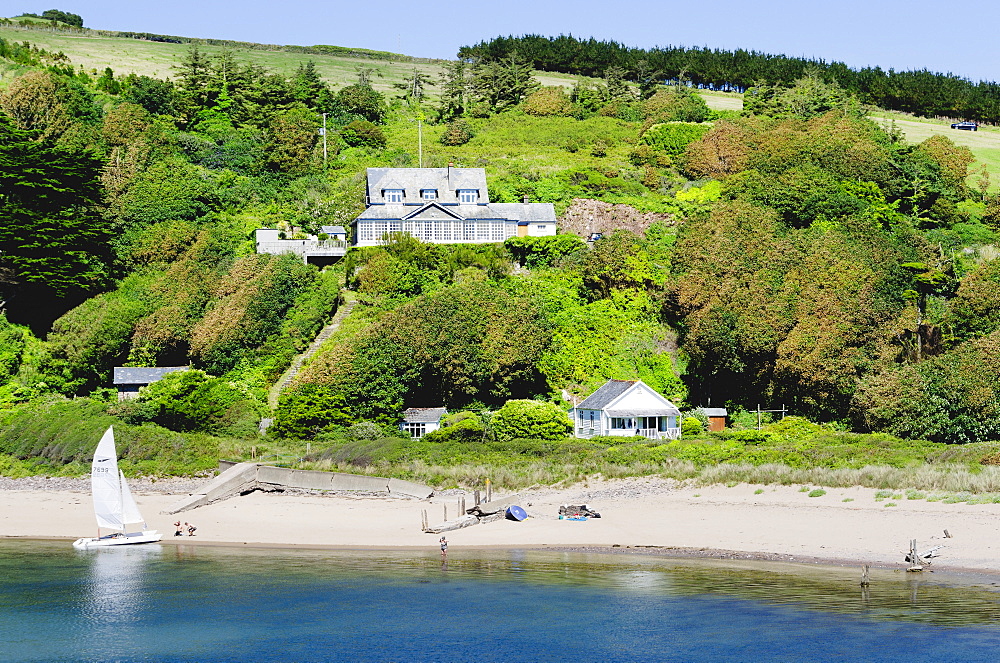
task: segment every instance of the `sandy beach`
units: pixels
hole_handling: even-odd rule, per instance
[[[522,492],[520,502],[531,517],[522,522],[496,521],[446,533],[452,556],[470,548],[556,548],[798,561],[905,568],[903,553],[914,538],[920,550],[942,546],[930,569],[942,571],[1000,572],[1000,504],[970,505],[902,499],[876,500],[876,490],[863,488],[829,489],[821,497],[811,497],[797,487],[745,485],[727,486],[689,486],[662,478],[592,481],[562,489],[547,488]],[[167,482],[134,491],[150,527],[164,532],[164,543],[434,549],[440,536],[421,531],[421,511],[426,510],[432,524],[457,516],[460,491],[446,491],[427,500],[340,494],[272,493],[255,492],[171,516],[159,513],[186,495],[190,487]],[[94,535],[96,529],[87,484],[80,480],[78,489],[48,488],[8,481],[0,490],[0,537],[71,538]],[[587,503],[603,517],[584,521],[558,520],[559,505]],[[173,537],[173,522],[178,519],[198,525],[196,537]]]

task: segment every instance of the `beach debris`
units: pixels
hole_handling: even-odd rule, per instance
[[[910,549],[908,553],[905,553],[904,561],[912,565],[906,570],[911,572],[922,571],[924,566],[929,566],[931,563],[931,558],[936,557],[940,555],[939,551],[945,547],[942,545],[934,546],[922,552],[917,552],[916,538],[910,541]]]
[[[601,518],[600,513],[592,510],[587,504],[582,505],[561,505],[559,509],[559,519],[578,520],[586,520],[590,518]]]
[[[952,538],[952,536],[948,530],[946,529],[945,528],[944,533],[945,538]]]
[[[940,556],[939,551],[945,546],[939,545],[930,548],[922,552],[916,553],[914,552],[914,548],[911,548],[911,552],[906,554],[905,561],[925,564],[930,565],[929,559]]]
[[[504,512],[507,519],[517,521],[519,522],[525,520],[528,516],[525,510],[521,507],[517,505],[509,505]]]

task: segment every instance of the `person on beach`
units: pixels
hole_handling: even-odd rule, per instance
[[[184,525],[188,533],[188,536],[193,536],[196,534],[194,534],[197,528],[192,524],[185,522]]]
[[[175,535],[173,536],[183,536],[183,529],[180,521],[176,521],[174,524],[175,528]]]
[[[447,556],[448,542],[443,535],[440,539],[440,546],[442,557]]]

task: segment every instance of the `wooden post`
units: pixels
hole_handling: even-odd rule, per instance
[[[867,564],[862,567],[863,571],[862,572],[861,586],[866,587],[870,585],[869,569],[871,568]]]
[[[448,519],[447,510],[447,504],[443,505],[443,519],[446,523]]]
[[[952,536],[946,528],[944,531],[945,538],[952,538]]]
[[[464,515],[466,512],[465,498],[463,495],[460,499],[460,503],[459,507],[460,511],[460,515]]]
[[[492,502],[492,487],[490,479],[486,478],[486,499],[487,503]]]
[[[917,543],[915,538],[910,541],[910,551],[908,557],[908,561],[910,562],[911,566],[907,568],[907,572],[918,572],[923,570],[923,567],[920,562],[917,551]]]
[[[761,410],[760,405],[758,402],[757,409],[757,430],[761,430],[762,425],[761,418]]]
[[[476,506],[479,506],[481,503],[480,496],[480,492],[478,489],[474,491],[474,501]]]
[[[251,448],[251,457],[252,459],[256,459],[257,454],[256,453],[256,448],[257,447],[253,446]]]

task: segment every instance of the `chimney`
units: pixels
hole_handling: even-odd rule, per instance
[[[528,195],[524,195],[523,198],[523,204],[529,204],[529,200],[530,200]]]
[[[453,163],[449,161],[448,165],[447,176],[449,187],[449,189],[453,188],[451,185],[451,172],[453,167]]]

